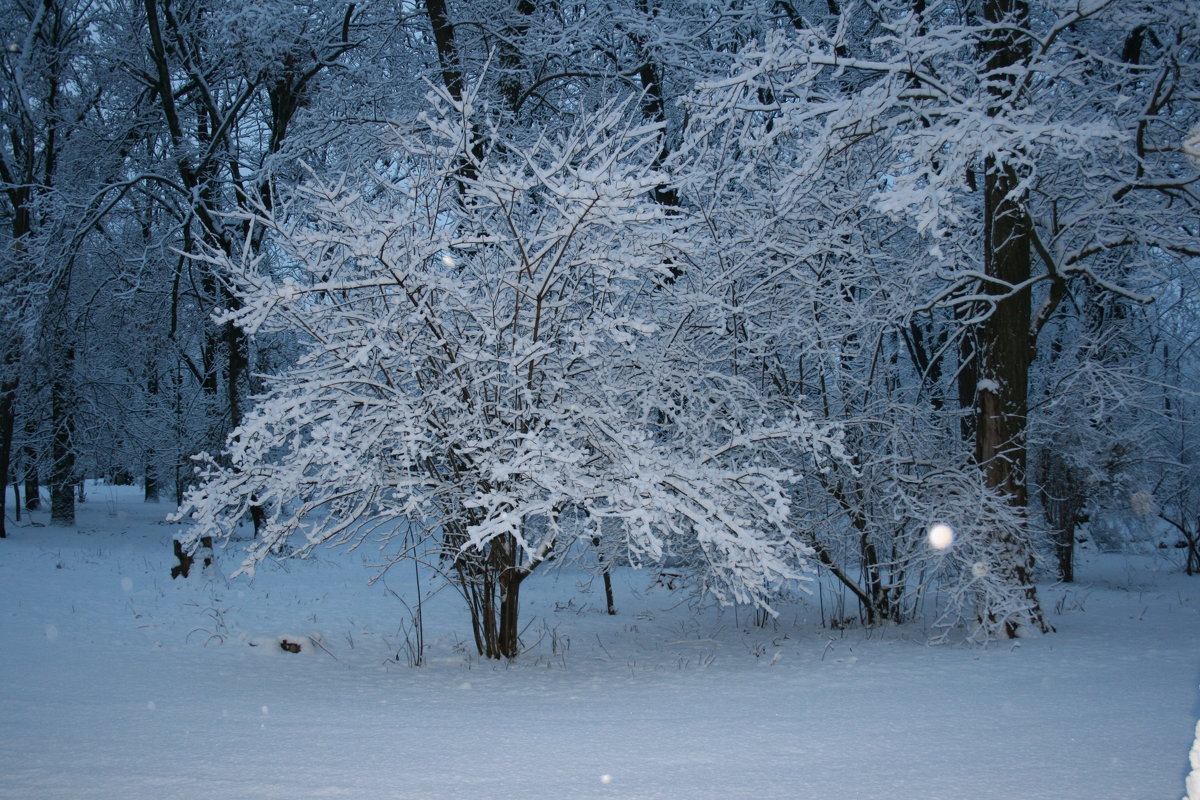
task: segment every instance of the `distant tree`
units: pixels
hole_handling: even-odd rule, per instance
[[[1038,358],[1050,348],[1041,332],[1068,307],[1146,303],[1163,269],[1177,270],[1199,251],[1196,227],[1180,222],[1197,211],[1196,174],[1183,158],[1178,144],[1190,122],[1184,110],[1196,67],[1197,29],[1183,3],[1148,7],[1122,1],[1059,9],[1001,0],[984,4],[981,16],[950,3],[843,4],[829,23],[796,15],[793,26],[744,51],[728,77],[703,82],[688,104],[693,128],[684,149],[701,154],[710,167],[698,171],[691,202],[711,208],[721,252],[731,264],[756,263],[758,286],[778,286],[797,322],[757,367],[785,391],[811,393],[811,407],[845,422],[854,471],[832,475],[823,489],[862,539],[854,560],[864,573],[855,593],[883,617],[886,580],[873,570],[895,560],[881,556],[894,489],[910,484],[939,449],[893,432],[940,428],[927,413],[959,414],[965,444],[984,475],[987,490],[1007,500],[1006,523],[982,526],[988,573],[1012,590],[1000,611],[996,593],[980,594],[983,626],[1003,636],[1045,627],[1034,583],[1034,540],[1025,522],[1030,383]],[[912,532],[920,520],[907,518],[897,527]],[[1140,324],[1128,314],[1121,325]]]
[[[0,181],[5,244],[0,262],[5,288],[1,309],[3,375],[0,384],[0,471],[7,479],[18,432],[38,432],[43,426],[32,415],[48,419],[48,460],[52,520],[63,525],[73,523],[78,445],[76,434],[78,406],[76,356],[80,333],[80,295],[75,291],[79,268],[88,262],[104,220],[122,195],[121,171],[127,147],[135,138],[133,121],[120,111],[122,83],[112,75],[109,45],[101,30],[111,4],[52,0],[33,4],[11,2],[4,4],[0,32],[6,49],[0,59],[0,130]],[[33,438],[27,436],[21,449],[27,475],[43,460],[33,450]],[[27,414],[25,426],[14,425],[18,408]],[[37,500],[36,478],[27,487],[27,497]]]
[[[356,4],[163,2],[147,0],[130,7],[126,22],[129,48],[122,60],[125,72],[144,87],[144,125],[152,133],[151,146],[130,163],[155,205],[138,213],[154,216],[159,227],[147,231],[151,250],[163,239],[176,253],[191,254],[214,248],[229,254],[246,243],[244,233],[228,214],[275,203],[276,179],[294,177],[297,166],[281,157],[301,126],[299,118],[320,91],[323,76],[360,42]],[[203,397],[175,403],[203,409],[209,426],[199,446],[213,448],[240,422],[247,396],[253,391],[251,344],[233,324],[213,325],[210,314],[237,304],[223,275],[179,255],[159,266],[166,284],[146,289],[171,292],[166,308],[168,338],[181,364]],[[142,387],[157,394],[165,380],[157,366]]]

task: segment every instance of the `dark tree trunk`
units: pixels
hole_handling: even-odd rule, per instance
[[[1001,283],[989,282],[984,291],[997,295],[994,310],[978,329],[975,439],[977,460],[985,472],[988,486],[1002,491],[1013,504],[1023,508],[1027,505],[1025,432],[1031,350],[1028,336],[1031,320],[1031,298],[1028,289],[1013,292],[1008,288],[1027,281],[1031,273],[1029,238],[1023,206],[1010,195],[1017,188],[1018,178],[1010,167],[989,162],[985,183],[985,269],[987,274]]]
[[[523,578],[512,570],[501,574],[499,581],[500,589],[500,618],[497,633],[497,655],[492,657],[516,658],[520,652],[519,632],[520,588]]]
[[[597,549],[598,560],[602,570],[604,588],[605,592],[606,606],[606,611],[608,615],[616,615],[617,613],[615,606],[610,568],[608,564],[601,546],[602,540],[597,536],[592,539],[593,546]]]
[[[663,70],[648,47],[648,43],[642,35],[634,33],[631,37],[641,64],[637,72],[642,89],[642,112],[645,119],[661,124],[660,146],[650,166],[655,169],[660,169],[670,155],[670,139],[667,128],[666,101],[665,88],[663,84]],[[654,189],[655,202],[675,208],[680,203],[677,190],[672,186],[660,185]],[[652,13],[647,0],[639,0],[638,9],[645,15],[649,17]],[[672,276],[677,279],[682,272],[672,265]]]
[[[523,63],[521,44],[528,31],[531,17],[536,10],[536,6],[533,0],[518,0],[515,9],[515,16],[512,22],[505,25],[504,35],[501,40],[498,60],[501,72],[498,82],[498,87],[510,110],[515,114],[519,113],[523,100],[523,85],[521,72]]]
[[[607,566],[603,573],[603,578],[606,602],[606,613],[609,615],[616,615],[617,611],[615,605],[611,575],[611,571]]]
[[[3,490],[4,485],[8,483],[11,467],[11,459],[14,430],[15,397],[17,381],[4,381],[0,389],[0,538],[6,538],[5,522],[6,518],[6,494]],[[13,479],[14,501],[19,521],[20,505],[17,481]]]
[[[40,482],[36,461],[32,460],[37,457],[31,448],[26,448],[27,458],[31,459],[26,462],[24,471],[25,477],[25,508],[29,511],[36,511],[41,509]]]
[[[1014,505],[1024,508],[1027,503],[1025,478],[1026,460],[1025,437],[1029,372],[1033,353],[1030,339],[1031,321],[1031,294],[1027,288],[1014,289],[1030,279],[1032,268],[1032,244],[1027,215],[1028,195],[1020,186],[1021,176],[1013,166],[990,157],[984,162],[984,271],[991,279],[981,289],[994,298],[992,312],[976,330],[975,442],[976,457],[985,472],[988,486],[1002,491]],[[987,57],[988,91],[993,103],[988,114],[997,116],[1020,101],[1011,70],[1030,56],[1030,43],[1014,28],[1024,28],[1030,14],[1025,0],[985,0],[985,20],[998,26],[983,46]]]
[[[1185,571],[1188,576],[1196,575],[1200,570],[1200,518],[1196,518],[1189,534],[1185,535],[1185,543],[1187,548],[1186,559],[1186,566]]]
[[[24,504],[27,511],[40,511],[41,505],[39,462],[38,452],[33,442],[37,441],[39,420],[34,414],[26,413],[24,417],[24,444],[21,451],[21,472],[24,484],[24,491],[25,495]]]
[[[1038,464],[1040,473],[1039,492],[1047,523],[1051,529],[1058,575],[1060,580],[1065,583],[1073,582],[1073,561],[1075,537],[1075,529],[1086,499],[1082,485],[1069,462],[1056,452],[1048,450],[1043,452]]]
[[[877,548],[868,533],[864,524],[860,534],[860,551],[862,558],[863,571],[868,586],[871,603],[867,610],[869,622],[874,623],[892,618],[893,614],[890,604],[890,595],[885,586],[883,578],[883,568],[881,564]]]
[[[1059,579],[1066,584],[1074,582],[1073,561],[1075,530],[1075,523],[1072,521],[1065,524],[1054,532],[1054,542]]]
[[[519,565],[521,553],[515,539],[507,534],[493,540],[489,545],[488,561],[490,570],[494,578],[488,578],[496,593],[489,600],[490,613],[495,616],[488,626],[487,655],[492,658],[516,658],[520,652],[519,632],[520,586],[527,573]]]
[[[254,535],[256,539],[261,535],[261,531],[266,521],[266,511],[255,495],[251,495],[249,510],[254,530]]]
[[[75,521],[75,489],[74,410],[70,383],[75,351],[67,345],[57,348],[51,387],[51,412],[52,424],[51,447],[51,522],[60,525],[73,525]]]
[[[454,100],[461,100],[463,88],[462,70],[453,27],[450,21],[445,0],[425,0],[424,5],[432,30],[440,68],[442,73],[443,84]]]
[[[155,446],[148,446],[144,454],[145,464],[143,478],[144,502],[158,502],[160,498],[161,483],[159,473],[159,454]],[[159,406],[160,384],[157,372],[157,366],[151,361],[147,366],[147,372],[146,391],[152,405]],[[149,232],[143,232],[143,241],[148,242],[150,238]]]
[[[994,297],[992,313],[976,328],[975,453],[988,487],[1001,493],[1020,515],[1027,507],[1025,439],[1029,372],[1033,354],[1031,335],[1031,296],[1028,287],[1019,288],[1032,276],[1032,242],[1027,213],[1028,196],[1020,187],[1021,176],[1013,166],[990,157],[984,163],[984,271],[991,279],[981,289]],[[1029,9],[1025,0],[985,0],[984,18],[997,27],[982,46],[987,59],[988,89],[992,104],[987,113],[996,116],[1020,103],[1020,89],[1013,70],[1030,57],[1030,40],[1020,32],[1028,25]],[[1005,553],[1005,563],[997,565],[1011,583],[1026,597],[1029,623],[1043,631],[1047,630],[1039,603],[1034,577],[1034,552],[1022,532],[1008,531],[997,534],[1000,553]],[[1017,633],[1016,625],[1009,621],[1004,632],[1011,637]]]
[[[228,363],[226,395],[227,393],[227,408],[230,427],[230,431],[235,430],[240,425],[242,417],[242,385],[249,370],[249,352],[247,339],[241,329],[232,323],[226,323],[224,330]],[[229,308],[236,308],[239,304],[232,298],[227,296],[226,300]]]
[[[144,502],[151,503],[156,503],[160,501],[160,484],[157,460],[157,452],[152,448],[147,450],[144,477]]]
[[[464,86],[461,55],[459,51],[454,26],[450,20],[445,0],[424,0],[426,14],[432,29],[443,84],[452,99],[460,102],[463,98]],[[472,130],[471,157],[461,156],[457,167],[459,191],[465,197],[468,184],[476,178],[478,173],[476,164],[482,161],[485,155],[484,138],[480,132]]]
[[[976,339],[974,329],[967,329],[961,336],[958,349],[959,363],[956,380],[958,397],[961,408],[967,413],[960,414],[960,434],[964,443],[975,443],[976,417],[977,405],[978,364],[976,358]],[[964,317],[969,310],[965,309],[955,314]]]
[[[455,557],[455,569],[471,611],[472,629],[477,649],[481,656],[496,659],[512,659],[520,654],[519,634],[520,586],[538,562],[523,566],[518,563],[522,553],[511,535],[502,535],[489,542],[482,554],[475,551],[458,552]],[[461,545],[458,534],[448,537],[447,546],[457,549]]]

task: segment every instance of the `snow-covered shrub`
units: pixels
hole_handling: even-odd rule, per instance
[[[439,543],[442,569],[468,600],[479,652],[497,658],[517,655],[519,584],[539,565],[599,540],[604,552],[647,565],[683,548],[696,552],[711,590],[720,600],[768,604],[772,586],[805,577],[809,549],[792,535],[789,497],[802,457],[817,468],[839,454],[837,427],[817,424],[801,409],[766,402],[756,383],[729,372],[706,347],[706,331],[722,280],[671,268],[688,260],[692,242],[684,216],[648,199],[665,177],[653,168],[659,134],[621,104],[586,113],[569,130],[518,141],[489,128],[486,110],[435,92],[420,135],[400,135],[393,174],[310,184],[291,208],[252,221],[268,229],[270,267],[263,254],[221,265],[237,277],[243,308],[230,316],[247,331],[298,331],[308,343],[300,360],[278,377],[230,440],[224,460],[207,459],[201,484],[189,493],[181,513],[192,521],[189,542],[210,534],[225,539],[254,502],[266,508],[265,525],[241,565],[245,573],[275,553],[303,556],[321,544],[357,544],[373,538],[394,561],[412,555],[413,540]]]

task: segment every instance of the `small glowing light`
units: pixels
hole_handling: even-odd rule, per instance
[[[972,575],[976,578],[982,578],[988,574],[988,566],[982,562],[976,562],[971,566]]]
[[[604,784],[608,784],[612,782],[612,776],[608,774],[600,775],[600,781]]]
[[[449,253],[446,253],[441,256],[441,262],[447,267],[452,268],[456,266],[457,264],[456,260],[453,255]]]
[[[930,526],[927,533],[929,544],[934,548],[938,550],[944,550],[950,547],[953,543],[955,539],[956,533],[953,527],[946,523],[937,523]]]

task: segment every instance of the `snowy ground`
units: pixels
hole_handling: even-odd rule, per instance
[[[304,798],[710,798],[1024,800],[1180,798],[1200,702],[1200,577],[1188,579],[1167,558],[1089,555],[1074,587],[1042,587],[1057,634],[989,648],[927,647],[920,627],[837,631],[820,628],[812,602],[785,609],[776,626],[753,628],[745,611],[698,610],[631,571],[617,574],[618,617],[604,615],[601,589],[576,572],[536,575],[524,585],[527,655],[510,666],[474,657],[464,608],[447,592],[426,609],[430,664],[416,670],[405,665],[405,607],[388,590],[407,595],[401,574],[369,587],[362,554],[326,551],[318,560],[265,569],[253,580],[226,581],[235,559],[218,553],[220,569],[175,582],[169,578],[171,526],[159,524],[169,507],[142,505],[133,490],[95,487],[80,513],[78,529],[10,525],[10,539],[0,541],[0,798],[118,798],[122,800]],[[280,636],[303,644],[299,655],[278,649]]]

